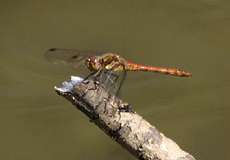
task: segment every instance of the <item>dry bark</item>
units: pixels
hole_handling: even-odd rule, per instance
[[[100,128],[106,133],[114,140],[115,140],[131,153],[135,156],[141,160],[196,160],[193,156],[188,153],[184,151],[172,140],[168,138],[162,133],[160,132],[152,125],[135,112],[133,111],[131,106],[118,98],[114,96],[109,95],[97,82],[91,80],[87,80],[77,84],[73,86],[71,92],[61,90],[60,88],[56,88],[56,92],[60,95],[64,96],[67,99],[75,106],[84,113]]]

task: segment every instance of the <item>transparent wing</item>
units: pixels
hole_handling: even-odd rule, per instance
[[[126,71],[124,70],[121,71],[105,70],[106,69],[102,70],[90,75],[87,79],[91,79],[97,81],[98,81],[100,86],[105,89],[105,91],[112,95],[118,96],[121,89],[122,84],[123,84],[126,77]]]
[[[74,49],[55,48],[52,48],[45,52],[45,58],[49,61],[56,64],[60,63],[72,65],[75,68],[79,66],[79,65],[83,63],[86,58],[93,55],[98,55],[103,53],[104,52],[87,51],[82,51]]]

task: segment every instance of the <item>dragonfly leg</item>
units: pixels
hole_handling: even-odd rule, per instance
[[[116,72],[123,72],[121,74],[123,75],[120,75],[121,79],[121,80],[119,84],[118,83],[118,88],[115,94],[117,97],[119,95],[120,91],[126,77],[127,73],[126,72],[124,63],[117,62],[119,63],[115,63],[113,66],[111,70],[117,70],[115,69],[120,67],[123,68],[119,71]],[[119,76],[115,74],[116,78],[115,82],[116,81],[117,81],[119,77]]]
[[[94,73],[95,75],[95,72],[92,72],[84,78],[84,82],[85,81],[89,79],[93,76]]]
[[[125,68],[122,73],[124,75],[121,76],[121,80],[117,91],[116,95],[118,95],[120,91],[125,79],[127,75]]]

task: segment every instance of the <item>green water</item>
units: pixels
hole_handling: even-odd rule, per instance
[[[155,125],[166,135],[174,140],[185,150],[193,155],[198,159],[207,160],[215,159],[228,160],[230,127],[230,104],[229,99],[230,81],[230,44],[230,1],[224,0],[199,0],[193,1],[177,0],[173,1],[169,0],[117,1],[73,1],[69,0],[61,1],[13,1],[0,1],[0,72],[1,76],[0,83],[0,159],[9,160],[48,160],[53,159],[57,160],[68,159],[72,160],[81,159],[85,160],[92,159],[134,159],[129,153],[109,138],[100,130],[89,122],[87,118],[64,99],[56,95],[53,88],[71,75],[78,75],[79,71],[69,68],[50,64],[44,59],[43,55],[46,49],[53,47],[72,48],[92,50],[104,50],[118,52],[128,59],[141,63],[166,66],[177,66],[193,73],[193,77],[189,79],[166,76],[157,74],[141,73],[130,73],[123,88],[123,98],[134,106],[136,111],[151,123]]]

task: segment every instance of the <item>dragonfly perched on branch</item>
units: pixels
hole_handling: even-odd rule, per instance
[[[188,72],[175,68],[160,67],[154,66],[150,66],[139,64],[129,61],[122,57],[118,54],[109,52],[99,52],[81,51],[73,49],[72,49],[50,48],[45,54],[46,58],[50,61],[54,62],[55,63],[61,62],[70,64],[74,67],[76,68],[80,64],[84,63],[87,67],[91,73],[93,73],[97,72],[99,74],[95,74],[97,75],[103,79],[104,80],[99,80],[103,83],[105,83],[105,77],[101,76],[99,72],[103,71],[107,73],[102,75],[107,75],[107,82],[108,80],[108,76],[113,77],[110,81],[120,79],[120,80],[117,88],[118,92],[124,80],[126,75],[126,71],[138,71],[155,72],[180,77],[190,77],[193,75],[189,72]],[[111,85],[111,81],[105,86]],[[118,76],[118,72],[123,73],[119,75]]]

